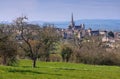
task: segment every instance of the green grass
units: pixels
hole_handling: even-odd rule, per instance
[[[37,68],[32,68],[32,61],[28,60],[21,60],[19,66],[14,67],[10,66],[0,66],[0,79],[120,79],[120,67],[116,66],[101,66],[91,65],[79,64],[71,63],[55,62],[41,62],[37,61]]]

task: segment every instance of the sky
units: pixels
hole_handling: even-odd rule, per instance
[[[71,20],[71,15],[73,12],[74,18],[75,20],[86,19],[120,19],[120,0],[0,0],[0,21],[11,21],[15,19],[17,17],[24,15],[28,17],[29,19],[29,21],[46,21],[50,22],[61,21],[67,21]]]

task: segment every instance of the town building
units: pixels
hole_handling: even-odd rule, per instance
[[[80,39],[84,37],[86,35],[85,24],[75,25],[73,14],[71,16],[71,20],[70,24],[66,30],[65,30],[63,34],[65,35],[63,35],[65,39],[71,39],[75,36]]]

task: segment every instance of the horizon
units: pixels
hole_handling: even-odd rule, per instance
[[[21,1],[15,0],[0,0],[0,9],[2,10],[0,16],[0,21],[11,21],[15,19],[15,18],[20,16],[23,15],[27,16],[29,19],[29,21],[43,21],[47,22],[64,21],[70,21],[71,19],[71,14],[73,13],[75,22],[76,20],[91,19],[120,19],[120,15],[119,17],[120,11],[119,9],[120,5],[120,0],[87,0],[59,0],[61,1],[55,0],[19,0]]]
[[[59,21],[49,21],[37,20],[29,20],[28,18],[27,22],[35,22],[39,23],[37,22],[48,23],[65,23],[63,22],[68,23],[69,22],[70,24],[71,18],[70,20],[62,21],[57,20]],[[74,22],[81,21],[109,21],[111,20],[118,21],[116,20],[120,21],[120,19],[76,19],[78,20],[74,20]],[[12,23],[15,18],[14,19],[10,21],[6,20],[0,21],[0,23]],[[16,16],[16,18],[17,18],[17,17]]]

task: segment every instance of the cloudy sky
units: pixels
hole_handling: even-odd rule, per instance
[[[120,19],[120,0],[0,0],[0,21],[11,21],[15,18],[19,16],[26,15],[29,19],[30,21],[34,21],[38,20],[43,21],[69,21],[71,17],[71,13],[75,14],[74,15],[74,19],[76,20],[81,19]]]

